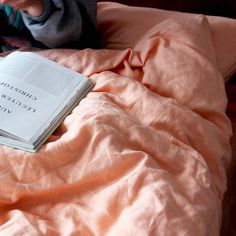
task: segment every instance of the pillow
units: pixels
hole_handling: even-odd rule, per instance
[[[145,33],[154,26],[170,18],[182,19],[198,15],[194,14],[150,8],[138,7],[133,7],[117,3],[107,2],[100,2],[98,5],[98,28],[105,43],[107,48],[112,49],[117,49],[134,48],[136,44]],[[206,16],[207,18],[211,33],[212,42],[215,52],[215,58],[217,66],[225,81],[227,81],[236,71],[236,20],[230,18],[211,16]]]
[[[207,16],[210,26],[212,34],[212,38],[213,44],[215,48],[216,54],[216,59],[218,66],[219,69],[223,76],[225,80],[226,81],[232,77],[236,72],[236,20],[234,19],[221,17]]]

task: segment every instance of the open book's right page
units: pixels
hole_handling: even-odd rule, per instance
[[[20,52],[16,53],[13,53],[0,62],[0,68],[0,130],[24,140],[28,141],[32,139],[37,132],[45,125],[45,128],[56,116],[55,112],[59,112],[65,107],[72,97],[76,94],[86,77],[57,64],[47,59],[32,53],[25,53]]]

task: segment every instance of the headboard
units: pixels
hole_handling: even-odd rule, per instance
[[[211,15],[227,16],[228,17],[236,18],[236,1],[234,0],[115,0],[113,1],[128,5],[134,6],[151,7],[169,10],[182,11],[184,12],[199,13]],[[105,1],[103,0],[97,0],[100,1]]]

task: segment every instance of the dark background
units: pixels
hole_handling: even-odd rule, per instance
[[[169,10],[183,11],[184,12],[199,13],[213,15],[227,16],[229,17],[236,18],[236,0],[115,0],[115,2],[119,2],[128,5],[134,6],[151,7]],[[97,0],[100,1],[105,1],[103,0]]]

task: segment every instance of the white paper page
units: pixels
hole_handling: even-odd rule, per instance
[[[4,75],[4,79],[0,79],[0,129],[26,140],[30,140],[34,134],[44,122],[48,115],[53,109],[60,100],[56,97],[49,94],[41,90],[35,90],[35,88],[29,84],[21,80],[17,80],[7,75]]]
[[[35,56],[31,53],[24,53],[24,56],[20,55],[20,61],[19,59],[17,53],[6,58],[0,63],[0,129],[10,133],[23,139],[29,141],[47,120],[47,117],[51,117],[57,107],[61,105],[61,103],[68,102],[75,92],[71,93],[77,85],[82,85],[77,73],[60,66],[48,60],[43,60],[39,57]],[[82,81],[86,81],[86,77],[81,76]],[[55,68],[52,71],[51,67]]]

